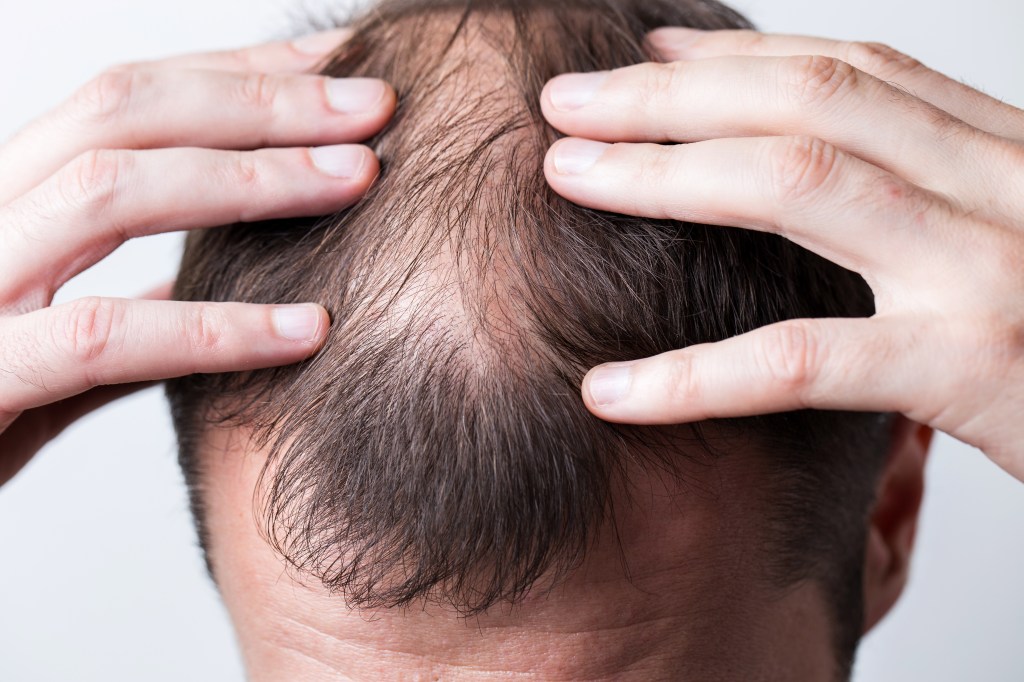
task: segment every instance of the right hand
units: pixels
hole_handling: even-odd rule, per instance
[[[332,31],[303,39],[229,52],[187,56],[114,68],[98,77],[53,112],[34,122],[0,149],[0,485],[10,479],[44,444],[81,415],[148,382],[199,372],[225,372],[286,364],[306,359],[322,345],[331,321],[319,305],[276,306],[89,298],[51,307],[54,292],[71,278],[104,258],[125,240],[142,235],[266,219],[325,214],[342,209],[360,198],[378,173],[378,162],[370,148],[352,143],[375,135],[393,115],[396,98],[390,87],[378,80],[336,80],[306,74],[346,39],[343,31]]]

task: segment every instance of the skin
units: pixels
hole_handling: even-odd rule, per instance
[[[976,446],[1017,479],[1024,475],[1024,266],[1024,112],[954,81],[885,46],[741,31],[705,32],[670,27],[650,34],[651,45],[672,63],[639,65],[601,74],[565,74],[548,83],[542,102],[546,119],[570,137],[552,146],[545,169],[551,186],[568,199],[595,208],[643,216],[689,220],[777,233],[863,276],[875,294],[877,314],[868,320],[790,320],[715,344],[694,346],[643,360],[597,367],[583,380],[582,396],[593,414],[616,423],[663,424],[809,408],[894,411]]]
[[[342,30],[235,51],[187,56],[114,68],[96,78],[53,112],[32,123],[0,149],[0,314],[0,485],[13,477],[41,447],[79,417],[152,381],[201,372],[223,372],[286,364],[306,359],[320,348],[331,322],[324,308],[314,304],[281,306],[166,302],[169,285],[138,300],[88,298],[52,307],[53,294],[72,277],[100,261],[127,239],[161,232],[267,219],[322,214],[342,209],[361,197],[378,172],[378,162],[370,148],[352,143],[373,136],[392,117],[396,94],[384,82],[360,79],[336,80],[305,74],[346,38]]]
[[[833,680],[830,615],[817,584],[803,581],[786,591],[765,583],[759,548],[764,548],[760,459],[740,453],[684,473],[691,487],[653,480],[643,471],[629,471],[635,504],[614,497],[619,534],[606,527],[578,570],[549,594],[539,589],[514,609],[498,608],[467,622],[441,605],[416,603],[410,609],[346,609],[342,598],[285,565],[260,534],[260,516],[253,506],[260,496],[257,480],[266,456],[238,430],[207,429],[201,455],[211,564],[238,638],[249,678],[257,682],[282,680],[477,679],[498,678],[624,680]],[[923,470],[932,430],[906,419],[897,420],[892,449],[866,527],[863,594],[866,630],[874,626],[893,606],[905,585],[923,487]],[[621,561],[628,558],[628,577]]]
[[[812,406],[903,411],[868,526],[864,589],[867,628],[884,617],[906,582],[931,431],[921,421],[975,444],[1018,477],[1024,477],[1020,452],[1021,362],[1021,224],[1022,114],[884,49],[810,39],[727,32],[707,36],[670,29],[652,35],[653,44],[680,63],[633,67],[608,75],[587,104],[566,77],[551,83],[542,102],[550,122],[573,136],[552,149],[546,171],[554,188],[570,199],[599,208],[776,231],[863,274],[877,295],[879,314],[867,321],[802,321],[628,365],[619,400],[606,400],[615,386],[597,368],[584,383],[583,396],[595,414],[616,421],[663,423]],[[193,56],[114,69],[0,149],[0,312],[0,482],[7,480],[44,444],[72,420],[146,382],[199,371],[226,371],[298,361],[317,351],[329,323],[322,308],[306,306],[283,327],[282,307],[90,299],[51,307],[54,291],[128,238],[156,232],[340,209],[363,193],[378,169],[369,149],[347,145],[382,128],[396,103],[387,86],[363,114],[330,110],[324,78],[302,75],[343,38],[336,33],[303,46],[276,44],[240,52]],[[704,499],[658,488],[620,519],[633,577],[626,581],[616,547],[604,537],[577,573],[550,595],[532,597],[517,613],[488,615],[482,630],[432,608],[370,620],[289,574],[258,533],[251,511],[260,454],[230,441],[210,444],[212,558],[254,680],[376,679],[430,673],[449,679],[531,672],[538,678],[671,679],[703,654],[723,679],[820,679],[828,674],[827,621],[821,596],[809,582],[783,594],[771,593],[746,571],[757,472],[718,470],[719,494]],[[717,631],[694,634],[694,601],[721,576],[686,564],[702,552],[733,568],[743,608],[714,611]],[[741,541],[732,545],[707,529],[725,519]],[[182,93],[225,102],[216,112],[182,99]],[[573,90],[571,107],[556,106],[558,88]],[[672,149],[643,142],[692,141]],[[643,619],[628,619],[631,604],[640,604]],[[615,146],[579,146],[583,138]],[[345,146],[315,153],[304,146]],[[839,113],[857,109],[859,123]],[[708,668],[694,677],[715,679]]]
[[[629,473],[631,502],[614,493],[616,529],[608,526],[598,533],[581,566],[551,591],[541,584],[516,608],[498,607],[468,621],[441,605],[417,603],[406,609],[346,609],[343,599],[288,567],[264,540],[253,502],[266,456],[239,428],[207,429],[202,447],[210,558],[223,600],[234,626],[249,679],[255,682],[345,680],[465,680],[510,678],[532,680],[681,680],[820,681],[836,679],[831,642],[831,619],[824,596],[814,581],[799,582],[784,591],[765,581],[759,546],[764,548],[764,457],[739,450],[712,463],[683,462],[682,482],[635,466]],[[894,604],[906,582],[923,488],[924,467],[932,430],[901,418],[895,425],[888,461],[877,487],[877,502],[868,520],[864,570],[865,631],[877,623]]]
[[[581,390],[589,410],[610,421],[661,424],[806,408],[896,411],[978,447],[1014,476],[1024,481],[1024,424],[1016,417],[1024,406],[1024,200],[1018,190],[1024,173],[1024,112],[962,85],[885,46],[741,31],[704,32],[670,27],[651,33],[651,44],[673,63],[640,65],[600,75],[564,75],[549,83],[541,102],[548,121],[571,136],[550,149],[546,171],[551,186],[567,198],[596,208],[775,232],[862,274],[875,292],[878,313],[869,320],[797,320],[774,325],[716,344],[696,346],[636,362],[594,368]],[[0,149],[0,272],[0,484],[10,479],[44,444],[81,415],[133,390],[125,385],[199,372],[229,371],[294,362],[312,355],[324,340],[329,320],[319,305],[295,310],[286,339],[272,307],[91,299],[50,307],[56,289],[127,239],[155,232],[340,209],[360,195],[376,173],[377,161],[365,146],[329,146],[316,153],[287,145],[343,143],[368,137],[384,125],[396,105],[393,91],[379,83],[379,97],[362,114],[331,109],[324,78],[302,75],[345,36],[334,32],[296,43],[280,43],[242,51],[181,57],[112,69]],[[212,113],[191,104],[207,96],[224,100]],[[185,79],[194,99],[177,96]]]

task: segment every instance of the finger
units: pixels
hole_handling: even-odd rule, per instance
[[[178,70],[183,69],[207,69],[225,71],[276,73],[296,73],[311,70],[352,37],[352,30],[344,27],[310,34],[293,40],[279,41],[237,49],[185,55],[124,65],[118,68],[122,70],[149,69]]]
[[[808,408],[905,412],[913,411],[914,397],[940,387],[927,386],[921,377],[945,374],[924,371],[921,349],[907,343],[907,333],[895,322],[876,320],[825,319],[786,321],[717,343],[698,345],[631,363],[620,363],[596,367],[583,379],[582,394],[589,410],[601,418],[615,422],[643,424],[675,424],[715,418],[739,417]]]
[[[155,384],[151,382],[99,387],[57,403],[24,412],[8,422],[9,426],[4,428],[4,420],[0,418],[0,486],[12,478],[36,453],[78,419],[112,402]]]
[[[0,417],[0,487],[15,476],[35,454],[77,420],[115,401],[144,389],[155,386],[158,382],[142,382],[126,384],[101,386],[63,400],[18,414],[8,414]],[[166,300],[170,298],[173,282],[161,285],[140,297],[149,300]]]
[[[195,373],[240,371],[287,364],[304,360],[316,352],[325,340],[330,321],[325,310],[318,305],[276,306],[223,303],[195,303],[136,301],[117,299],[88,298],[0,321],[0,406],[0,413],[13,414],[75,396],[97,386],[159,380]]]
[[[770,135],[813,135],[926,189],[954,197],[968,210],[994,209],[1002,216],[1016,216],[1020,210],[1013,187],[1019,180],[1009,163],[1015,143],[984,133],[911,96],[836,59],[824,57],[757,58],[753,57],[727,57],[697,61],[637,65],[605,73],[563,75],[548,83],[542,98],[545,115],[554,126],[570,135],[609,141],[688,141],[727,137]]]
[[[839,41],[813,37],[759,33],[754,31],[697,31],[692,29],[666,28],[649,33],[649,41],[662,56],[668,60],[709,58],[730,55],[773,57],[796,55],[821,55],[839,59],[882,80],[895,84],[923,100],[976,127],[997,135],[1024,141],[1024,112],[933,70],[914,59],[886,45],[875,43]]]
[[[74,275],[103,258],[125,240],[142,235],[282,217],[326,214],[346,207],[362,195],[378,172],[378,160],[367,147],[342,145],[309,149],[273,149],[245,152],[184,149],[91,152],[81,156],[41,186],[0,211],[0,301],[11,305],[26,298],[49,301],[48,296]]]
[[[80,153],[93,149],[137,149],[186,146],[244,150],[265,147],[336,144],[366,140],[383,128],[394,112],[396,97],[391,87],[378,79],[336,79],[310,75],[276,75],[189,70],[166,71],[134,70],[107,73],[88,84],[59,109],[31,125],[0,150],[0,175],[11,178],[0,191],[0,204],[9,201],[35,186]]]
[[[924,284],[934,291],[935,271],[949,276],[965,267],[953,228],[952,209],[941,199],[818,139],[803,137],[778,137],[711,140],[684,145],[622,144],[612,145],[574,138],[561,139],[550,150],[544,166],[548,182],[561,195],[575,203],[602,210],[631,215],[746,228],[780,234],[838,264],[861,273],[875,290]]]

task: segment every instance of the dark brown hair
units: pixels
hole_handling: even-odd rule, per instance
[[[384,78],[400,93],[399,113],[372,143],[382,159],[382,176],[363,201],[338,215],[228,227],[189,236],[176,290],[180,300],[323,303],[334,323],[324,351],[302,365],[247,373],[187,377],[167,385],[182,459],[204,545],[200,439],[211,421],[247,425],[271,454],[261,483],[260,512],[267,538],[291,563],[358,606],[400,606],[422,598],[440,600],[470,614],[518,597],[544,575],[556,578],[579,563],[596,528],[609,517],[610,487],[630,459],[671,467],[673,457],[726,457],[739,439],[763,452],[772,474],[765,531],[773,546],[766,571],[779,586],[815,578],[825,587],[835,610],[840,662],[847,669],[859,636],[865,524],[887,443],[886,420],[876,415],[808,411],[672,429],[613,426],[590,416],[581,403],[578,386],[587,368],[602,362],[636,358],[728,337],[787,318],[871,316],[871,293],[860,278],[774,235],[598,212],[567,203],[548,188],[541,168],[546,149],[558,136],[539,114],[539,95],[545,81],[562,72],[610,69],[652,59],[643,46],[645,33],[664,24],[714,29],[749,26],[738,14],[708,0],[391,0],[377,6],[355,24],[355,37],[330,58],[322,74]]]

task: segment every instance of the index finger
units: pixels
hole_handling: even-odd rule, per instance
[[[152,69],[200,69],[239,72],[274,73],[297,73],[311,70],[352,36],[352,30],[348,28],[338,28],[307,35],[293,40],[277,41],[238,49],[183,55],[152,61],[144,61],[122,65],[114,70]]]
[[[1024,112],[929,68],[918,61],[884,44],[867,42],[843,41],[807,36],[762,33],[750,30],[703,31],[687,28],[661,28],[650,33],[647,40],[665,60],[700,59],[730,55],[779,57],[801,55],[819,55],[839,59],[866,73],[899,86],[917,97],[982,130],[1015,140],[1024,140]]]

